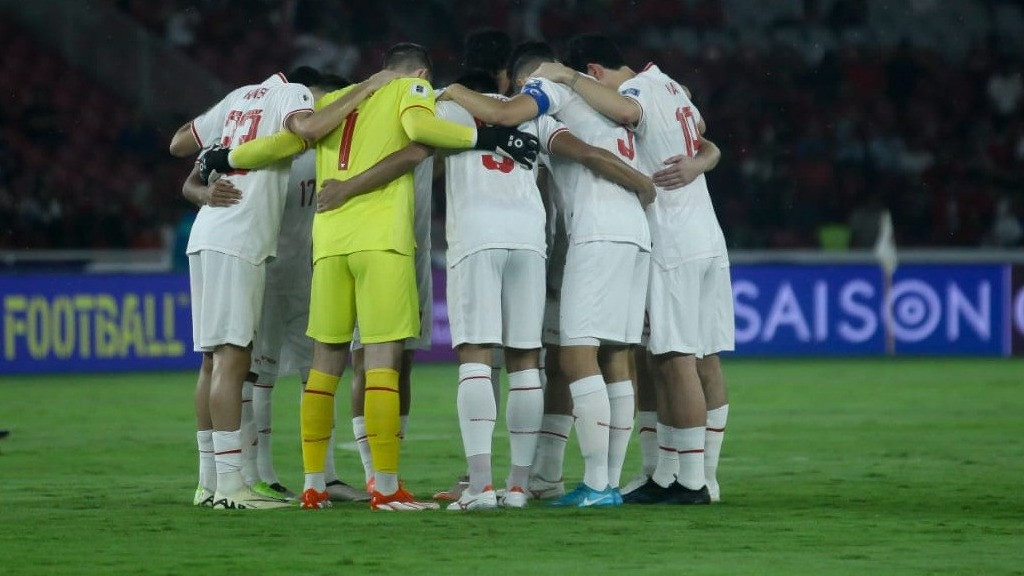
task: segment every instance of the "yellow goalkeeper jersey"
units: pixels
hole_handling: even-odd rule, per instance
[[[347,180],[368,169],[385,157],[409,145],[411,141],[402,125],[401,116],[408,108],[421,107],[433,113],[435,104],[434,91],[427,81],[416,78],[399,78],[387,84],[357,106],[341,125],[318,143],[316,149],[316,173],[318,190],[325,179]],[[408,172],[383,187],[352,199],[333,211],[315,214],[313,226],[314,261],[324,257],[347,254],[367,250],[391,250],[410,255],[415,251],[414,227],[414,190],[412,173]],[[324,95],[317,104],[318,109],[341,97],[353,86]]]

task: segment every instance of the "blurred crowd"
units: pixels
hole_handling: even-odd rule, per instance
[[[743,13],[764,4],[737,0],[500,0],[481,2],[448,0],[357,2],[333,0],[105,0],[233,86],[257,80],[303,63],[358,79],[377,69],[382,52],[395,41],[410,40],[427,45],[436,61],[436,84],[443,85],[459,73],[461,40],[465,32],[487,25],[508,31],[514,41],[545,38],[558,48],[576,32],[600,30],[618,39],[634,69],[651,60],[690,88],[708,123],[708,136],[723,149],[723,160],[710,177],[712,195],[731,248],[866,247],[874,241],[881,211],[891,210],[898,244],[905,246],[1016,246],[1023,240],[1024,122],[1021,44],[992,29],[956,37],[963,49],[951,50],[940,28],[933,41],[909,34],[889,40],[876,38],[877,3],[870,0],[790,0],[772,3],[777,15],[770,18]],[[111,145],[139,159],[130,174],[114,174],[114,179],[139,179],[120,193],[139,196],[144,202],[127,201],[147,227],[117,214],[76,225],[82,216],[47,185],[47,174],[19,175],[17,142],[0,138],[0,219],[5,223],[0,248],[123,246],[151,245],[161,240],[139,228],[173,226],[181,214],[175,161],[166,156],[165,145],[176,119],[141,119],[128,112]],[[0,108],[0,128],[60,142],[66,127],[44,94],[13,110]],[[1024,29],[1019,3],[980,0],[963,3],[1004,29]],[[950,6],[936,0],[907,0],[908,9],[942,12]]]

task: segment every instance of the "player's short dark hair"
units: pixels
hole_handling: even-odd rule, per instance
[[[477,69],[465,71],[455,82],[477,92],[484,93],[498,93],[499,87],[493,74],[487,70]]]
[[[507,68],[508,78],[513,81],[522,74],[531,72],[539,63],[546,62],[552,62],[556,60],[554,50],[547,43],[536,41],[528,41],[518,45],[513,49]]]
[[[350,80],[342,76],[335,74],[322,74],[318,81],[313,86],[326,92],[330,92],[342,89],[352,84]]]
[[[588,64],[593,63],[611,69],[618,69],[626,64],[619,48],[606,36],[594,33],[587,33],[575,36],[568,42],[566,65],[578,71],[585,72]]]
[[[308,66],[299,66],[286,75],[288,82],[303,85],[309,87],[317,85],[323,75],[315,68]]]
[[[478,69],[487,71],[494,75],[498,74],[506,65],[512,50],[511,38],[503,31],[493,28],[482,28],[468,34],[464,39],[462,66],[464,70]]]
[[[384,59],[384,69],[400,71],[410,71],[419,68],[424,68],[431,72],[432,68],[432,63],[429,55],[426,49],[421,45],[409,42],[401,42],[391,47],[387,52]]]

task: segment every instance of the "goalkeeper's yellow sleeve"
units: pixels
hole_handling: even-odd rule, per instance
[[[432,111],[419,106],[407,108],[402,114],[401,123],[406,133],[412,141],[429,146],[441,148],[460,149],[472,148],[476,142],[476,130],[477,129],[437,118]]]
[[[232,167],[238,169],[255,169],[263,167],[280,160],[288,158],[305,150],[306,142],[290,131],[280,131],[270,136],[260,137],[232,149],[227,159]]]

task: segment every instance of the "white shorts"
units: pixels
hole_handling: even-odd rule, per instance
[[[420,316],[420,335],[415,338],[407,338],[404,342],[404,350],[408,351],[421,350],[430,350],[432,346],[433,304],[433,281],[431,256],[426,250],[417,250],[415,254],[415,267]],[[352,350],[359,350],[363,349],[360,337],[358,322],[353,333],[353,338],[350,344]]]
[[[520,349],[540,349],[545,295],[545,257],[538,252],[522,249],[485,249],[467,256],[447,269],[447,306],[453,347],[463,344],[491,344]]]
[[[735,324],[729,262],[725,256],[687,262],[668,268],[656,263],[652,266],[649,301],[650,332],[649,351],[655,355],[673,352],[702,356],[734,349]]]
[[[261,376],[277,377],[299,372],[308,371],[312,364],[313,350],[313,341],[305,334],[308,323],[310,294],[310,290],[279,290],[272,286],[267,286],[264,296],[261,321],[254,346],[251,370]]]
[[[650,270],[650,253],[631,243],[595,241],[571,245],[568,251],[561,293],[560,325],[562,346],[583,345],[596,346],[602,343],[635,344],[640,342]]]
[[[202,250],[197,253],[188,255],[190,282],[194,351],[212,352],[215,347],[226,344],[245,347],[253,342],[260,319],[264,291],[265,267],[263,263],[256,265],[237,257],[210,250]]]

